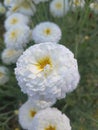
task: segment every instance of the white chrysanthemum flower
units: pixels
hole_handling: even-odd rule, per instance
[[[6,11],[5,7],[0,3],[0,14],[4,14]]]
[[[68,0],[53,0],[50,4],[50,10],[51,14],[55,17],[62,17],[63,16],[68,12],[69,8],[69,4]]]
[[[98,13],[98,2],[94,2],[90,4],[90,9],[96,13],[97,15]]]
[[[75,11],[75,8],[79,7],[83,8],[85,5],[85,0],[72,0],[70,1],[70,5],[73,11],[74,9]]]
[[[29,4],[28,4],[24,2],[20,8],[19,7],[19,12],[24,14],[25,15],[30,16],[34,16],[35,12],[36,12],[36,8],[34,4],[33,3]]]
[[[25,50],[21,49],[17,49],[19,50],[7,48],[5,49],[4,49],[1,55],[3,63],[8,64],[16,63],[16,62],[19,57],[23,52]]]
[[[34,43],[48,42],[59,42],[59,41],[61,38],[61,32],[62,34],[61,30],[57,24],[50,22],[43,22],[37,25],[36,26],[33,30],[32,33],[32,39],[36,42]]]
[[[47,2],[49,0],[32,0],[35,4],[39,4],[41,2]]]
[[[25,25],[29,24],[30,19],[26,16],[19,13],[14,13],[14,14],[8,17],[5,21],[5,26],[6,30],[7,30],[14,26],[18,24],[27,24]]]
[[[39,97],[39,96],[44,98],[44,100],[60,99],[65,97],[65,94],[72,91],[76,88],[79,81],[80,76],[79,75],[77,63],[76,59],[74,59],[74,56],[72,52],[64,46],[55,43],[47,42],[48,43],[43,43],[35,45],[27,49],[23,54],[18,60],[16,69],[15,70],[16,77],[21,88],[21,90],[31,96],[35,96],[35,98]]]
[[[7,8],[8,7],[11,5],[12,1],[13,0],[4,0],[4,4]]]
[[[55,108],[47,108],[47,109],[39,111],[35,116],[29,128],[27,129],[29,130],[33,130],[31,129],[36,130],[71,130],[70,121],[68,117],[64,114],[60,113],[62,112]]]
[[[2,85],[6,83],[7,81],[8,83],[9,78],[9,74],[8,76],[9,70],[4,66],[0,66],[0,85]]]
[[[29,27],[25,25],[23,25],[19,24],[15,26],[10,29],[5,33],[4,38],[6,47],[11,48],[20,48],[18,49],[25,47],[26,47],[26,45],[31,39],[31,32]]]
[[[12,7],[8,10],[12,13],[11,14],[18,12],[28,16],[33,16],[35,14],[36,10],[36,8],[34,4],[30,1],[29,2],[27,1],[26,3],[26,1],[22,3],[20,1],[20,4],[15,4],[15,3],[10,6]],[[7,14],[7,16],[8,16],[8,15]]]
[[[40,106],[37,106],[36,103],[31,100],[28,100],[27,102],[20,107],[19,112],[19,122],[22,127],[22,128],[27,129],[28,129],[28,128],[30,125],[36,113],[40,110],[41,110]]]

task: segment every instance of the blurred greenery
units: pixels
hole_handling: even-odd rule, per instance
[[[80,83],[75,91],[69,94],[67,94],[66,98],[59,101],[53,106],[57,107],[59,109],[69,117],[71,121],[72,130],[98,130],[98,15],[93,13],[88,7],[89,1],[90,0],[88,0],[86,5],[84,9],[77,9],[75,12],[69,11],[67,15],[66,15],[62,18],[54,18],[49,12],[49,4],[48,2],[44,4],[43,3],[38,5],[37,8],[37,12],[33,18],[32,16],[32,21],[31,28],[32,28],[37,24],[43,21],[50,21],[54,22],[58,24],[62,30],[62,40],[61,38],[60,44],[62,44],[66,46],[74,53],[76,58],[77,58],[79,66],[79,70],[81,77]],[[10,81],[4,85],[0,87],[0,130],[21,130],[18,121],[17,111],[21,104],[25,102],[27,100],[27,96],[25,95],[21,92],[19,87],[15,78],[14,71],[15,65],[4,65],[6,66],[10,69]],[[5,31],[3,25],[5,20],[4,16],[0,16],[0,51],[1,53],[4,48],[3,37],[3,35]],[[0,57],[0,65],[3,65],[3,64]],[[31,42],[28,46],[30,46],[35,43]]]

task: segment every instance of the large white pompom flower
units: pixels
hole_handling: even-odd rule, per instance
[[[60,111],[55,108],[47,108],[47,109],[39,111],[35,116],[29,128],[27,129],[30,130],[71,130],[70,121],[68,117],[64,114],[60,113],[62,112]]]
[[[26,47],[26,45],[31,39],[31,32],[29,27],[25,25],[21,25],[21,23],[19,26],[19,24],[15,26],[10,29],[5,33],[4,38],[5,43],[6,47],[11,48],[16,48],[20,49],[21,48]]]
[[[50,42],[59,42],[59,41],[61,38],[61,30],[57,24],[50,22],[43,22],[37,25],[36,26],[33,30],[32,35],[32,37],[35,42],[35,43]]]
[[[30,19],[26,16],[19,13],[15,13],[13,14],[6,19],[5,22],[5,29],[7,30],[14,26],[18,24],[25,24],[25,25],[29,24]]]
[[[80,76],[79,75],[77,63],[76,59],[74,59],[74,56],[72,52],[64,46],[55,43],[47,42],[48,43],[43,43],[32,46],[29,48],[23,53],[18,60],[16,69],[15,70],[16,77],[20,86],[22,91],[30,96],[35,96],[33,97],[38,98],[39,96],[44,98],[44,100],[60,99],[65,97],[65,94],[72,91],[76,88],[79,81]]]
[[[2,85],[6,83],[7,81],[8,83],[9,77],[9,73],[8,75],[9,71],[8,68],[7,68],[4,66],[0,66],[0,85]]]
[[[69,8],[69,4],[68,0],[53,0],[50,4],[50,10],[51,14],[55,17],[62,17],[63,16],[68,12]]]
[[[5,49],[4,49],[1,55],[1,56],[3,63],[8,64],[16,63],[16,62],[19,57],[23,52],[25,50],[21,49],[15,49],[7,48]]]

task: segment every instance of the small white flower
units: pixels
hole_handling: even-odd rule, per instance
[[[49,0],[32,0],[35,4],[39,4],[41,2],[45,2]]]
[[[19,3],[15,4],[17,3],[12,4],[10,9],[8,10],[12,13],[11,14],[18,12],[28,16],[33,16],[35,14],[36,10],[36,8],[34,4],[30,1],[27,1],[23,2],[21,4],[21,1],[19,5]]]
[[[83,8],[85,5],[85,1],[83,0],[71,0],[70,3],[70,5],[73,11],[75,10],[75,8],[79,7]]]
[[[19,12],[24,14],[25,15],[30,16],[34,16],[35,12],[36,12],[36,8],[34,4],[33,3],[29,3],[29,4],[25,2],[24,2],[20,8],[19,7]]]
[[[5,7],[0,3],[0,14],[4,14],[6,11]]]
[[[96,13],[97,15],[98,13],[98,2],[94,2],[90,4],[90,9]]]
[[[34,117],[39,110],[41,110],[40,106],[37,106],[36,103],[31,100],[29,100],[21,106],[19,110],[19,122],[22,127],[22,128],[27,129],[28,129],[28,128],[30,125]]]
[[[57,24],[50,22],[43,22],[37,25],[36,26],[33,30],[32,33],[32,39],[36,42],[34,43],[48,42],[59,42],[59,41],[61,38],[61,30]]]
[[[17,49],[19,50],[7,48],[5,49],[4,49],[1,55],[3,63],[8,64],[16,63],[16,62],[19,57],[23,52],[25,50],[21,49]]]
[[[24,25],[19,24],[15,26],[10,29],[5,33],[4,38],[6,47],[11,48],[20,48],[18,49],[25,47],[27,43],[31,40],[31,32],[29,27],[25,25]]]
[[[12,0],[4,0],[4,4],[7,8],[8,7],[11,5]]]
[[[68,11],[69,9],[69,5],[68,0],[53,0],[50,4],[50,10],[51,14],[55,17],[61,17],[65,15]]]
[[[0,66],[0,85],[2,85],[6,83],[7,81],[8,83],[9,78],[9,74],[8,76],[9,70],[4,66]]]
[[[41,97],[43,97],[45,101],[46,100],[50,100],[50,101],[54,99],[54,100],[64,98],[66,94],[67,93],[72,91],[76,88],[79,81],[80,76],[79,75],[77,63],[76,59],[74,59],[74,56],[72,52],[68,49],[65,46],[54,43],[49,42],[47,43],[43,43],[34,45],[29,48],[23,53],[18,60],[16,69],[15,70],[16,77],[20,86],[22,91],[30,96],[32,96],[36,98]]]
[[[30,21],[28,17],[19,13],[15,13],[13,14],[6,19],[5,22],[5,26],[6,30],[7,30],[14,26],[18,24],[27,24],[25,25],[29,24],[29,20]]]
[[[54,108],[47,108],[47,109],[39,111],[35,116],[34,119],[33,119],[31,124],[29,128],[27,129],[30,130],[71,130],[70,121],[68,117],[64,114],[61,113],[58,109]]]

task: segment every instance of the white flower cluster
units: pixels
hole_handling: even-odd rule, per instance
[[[32,129],[35,130],[42,130],[40,129],[45,130],[71,130],[70,121],[68,117],[64,114],[61,113],[58,109],[54,108],[52,108],[48,107],[43,109],[39,107],[41,106],[36,105],[36,102],[31,102],[31,100],[29,100],[21,106],[19,110],[19,122],[23,129],[32,130]]]
[[[30,16],[35,13],[35,7],[31,1],[30,0],[24,1],[26,0],[19,0],[21,1],[16,0],[12,1],[14,0],[4,0],[4,4],[8,10],[6,13],[6,17],[7,16],[4,24],[6,31],[4,35],[4,39],[5,47],[6,47],[2,53],[1,56],[3,63],[8,64],[16,63],[17,60],[24,50],[24,49],[27,45],[27,43],[29,43],[31,39],[32,33],[29,26],[30,22]],[[34,12],[33,9],[33,5],[34,7]]]
[[[73,53],[63,45],[58,44],[61,39],[62,33],[60,27],[56,24],[52,22],[48,21],[42,22],[37,25],[31,30],[29,26],[30,24],[31,16],[35,15],[36,9],[36,5],[42,2],[46,2],[49,0],[4,0],[4,4],[8,10],[6,13],[6,18],[4,26],[5,26],[6,32],[4,35],[4,40],[6,48],[2,52],[1,56],[3,63],[9,65],[16,62],[15,74],[22,92],[28,94],[28,101],[21,106],[19,110],[19,122],[23,129],[32,130],[71,130],[70,122],[67,116],[63,114],[58,110],[50,107],[59,99],[65,98],[66,94],[71,92],[76,89],[80,79],[80,74],[79,76],[77,61],[74,57]],[[61,17],[65,15],[70,10],[70,5],[69,0],[52,0],[49,5],[50,11],[53,17]],[[0,71],[0,82],[2,85],[8,81],[8,78],[2,69]],[[73,0],[71,4],[74,7],[79,6],[83,7],[84,3],[82,3],[78,0],[77,1]],[[32,39],[37,44],[32,46],[25,51],[24,50],[28,44]],[[3,79],[5,79],[3,83],[1,81]]]

